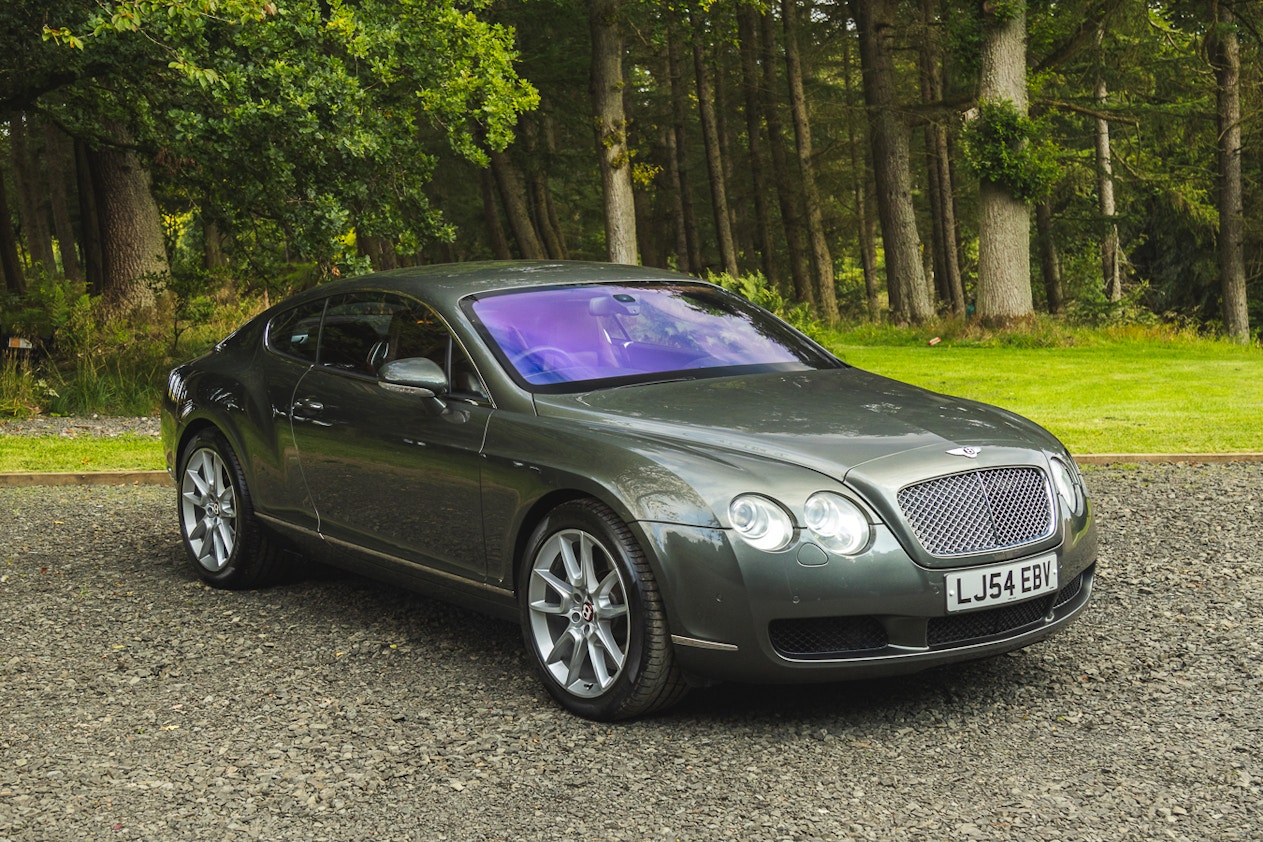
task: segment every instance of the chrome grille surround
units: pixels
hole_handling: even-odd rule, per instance
[[[951,557],[1006,549],[1030,544],[1050,536],[1055,528],[1052,490],[1045,473],[1037,467],[1005,467],[976,470],[942,477],[905,487],[897,493],[898,502],[913,531],[927,552],[934,556]]]

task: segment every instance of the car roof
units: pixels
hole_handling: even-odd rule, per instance
[[[318,286],[287,300],[288,304],[332,294],[362,290],[394,291],[414,296],[449,312],[465,296],[526,288],[588,283],[637,283],[649,281],[698,282],[695,278],[668,270],[620,264],[576,261],[478,261],[404,268],[349,278]]]

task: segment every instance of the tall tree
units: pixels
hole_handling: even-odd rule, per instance
[[[759,95],[758,42],[758,13],[752,5],[740,4],[737,10],[739,50],[741,65],[741,76],[748,158],[753,191],[753,201],[755,212],[755,228],[754,232],[755,250],[760,256],[760,268],[766,278],[775,286],[781,286],[775,264],[771,233],[770,209],[767,203],[769,192],[764,162],[764,138]]]
[[[809,114],[803,83],[803,73],[797,33],[797,0],[781,0],[782,21],[784,26],[786,69],[790,95],[790,107],[798,151],[799,169],[814,271],[814,293],[820,314],[830,323],[837,321],[839,316],[837,305],[833,261],[824,229],[823,214],[816,176]]]
[[[1101,244],[1101,261],[1105,295],[1109,301],[1116,302],[1122,298],[1122,278],[1119,229],[1116,218],[1116,205],[1114,191],[1113,160],[1109,122],[1105,114],[1109,97],[1108,85],[1104,72],[1104,57],[1100,50],[1104,32],[1103,28],[1098,31],[1096,42],[1100,59],[1097,70],[1094,98],[1098,114],[1095,118],[1096,162],[1098,193],[1098,206],[1105,228]]]
[[[109,126],[112,144],[102,146],[90,154],[103,256],[102,299],[108,308],[117,313],[143,313],[153,307],[155,291],[164,288],[170,269],[160,214],[152,189],[151,175],[132,145],[130,133],[120,125]]]
[[[1015,195],[1010,187],[984,175],[979,188],[979,257],[976,312],[983,324],[1001,326],[1029,317],[1033,312],[1030,272],[1030,208],[1024,200]],[[1026,117],[1028,110],[1026,83],[1026,13],[1024,0],[1008,3],[983,5],[983,24],[984,32],[979,93],[980,104],[999,106],[999,111]]]
[[[715,222],[721,263],[725,272],[731,276],[739,274],[727,196],[726,176],[721,149],[719,122],[716,113],[714,89],[710,76],[709,65],[704,43],[705,35],[700,16],[690,7],[691,35],[697,98]]]
[[[859,33],[862,72],[877,193],[877,202],[886,257],[887,283],[893,317],[900,322],[922,323],[933,316],[920,253],[920,241],[912,195],[909,128],[901,116],[897,94],[892,42],[898,3],[891,0],[853,0],[850,5]]]
[[[591,43],[591,91],[597,149],[603,187],[607,257],[613,263],[638,264],[635,209],[631,172],[631,156],[627,136],[627,122],[624,105],[623,41],[620,0],[589,0]]]
[[[761,17],[761,49],[763,82],[762,89],[764,122],[766,126],[770,156],[790,263],[791,274],[796,300],[813,308],[817,305],[812,279],[809,252],[804,233],[802,195],[796,188],[788,158],[784,128],[775,92],[780,88],[777,73],[777,43],[774,17],[769,10],[764,10]]]
[[[1210,37],[1212,61],[1215,70],[1217,102],[1219,197],[1219,262],[1225,332],[1239,342],[1248,342],[1250,337],[1244,253],[1244,212],[1243,207],[1241,106],[1240,97],[1240,47],[1236,19],[1231,2],[1213,0],[1214,26]]]

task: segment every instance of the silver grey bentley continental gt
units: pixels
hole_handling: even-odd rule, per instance
[[[1059,440],[1032,422],[998,408],[930,392],[852,368],[784,322],[719,287],[656,269],[588,263],[507,262],[429,266],[336,281],[299,294],[250,320],[206,355],[171,371],[161,419],[166,462],[178,485],[178,523],[194,570],[209,585],[240,589],[273,583],[312,558],[515,620],[544,684],[561,705],[586,718],[614,721],[663,709],[698,681],[807,682],[898,674],[1018,649],[1063,628],[1082,612],[1092,593],[1097,545],[1093,515],[1078,468]]]

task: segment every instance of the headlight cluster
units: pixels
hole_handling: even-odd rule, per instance
[[[1075,513],[1080,512],[1086,496],[1081,477],[1072,461],[1058,457],[1051,457],[1051,461],[1053,481],[1059,495],[1065,502],[1069,510]]]
[[[817,492],[806,501],[803,512],[805,526],[816,542],[829,551],[844,555],[858,554],[868,545],[872,528],[863,512],[855,503],[840,495],[830,492]],[[734,530],[749,544],[756,549],[773,552],[785,549],[793,540],[795,528],[793,518],[784,506],[767,497],[754,494],[742,494],[733,499],[729,507],[729,520]]]

